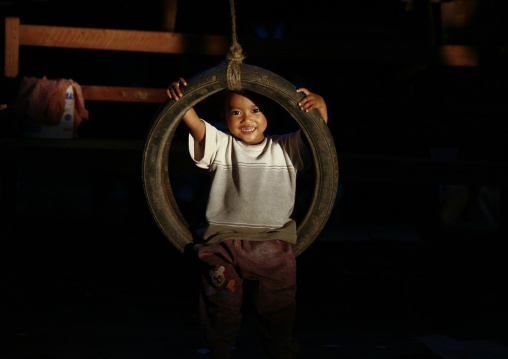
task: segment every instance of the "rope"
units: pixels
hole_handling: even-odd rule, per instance
[[[226,76],[228,90],[233,91],[237,91],[241,92],[243,89],[241,82],[241,73],[240,69],[242,64],[245,57],[241,45],[237,42],[236,25],[235,11],[234,0],[230,0],[230,4],[232,21],[232,44],[229,52],[227,56],[227,62],[228,64]]]

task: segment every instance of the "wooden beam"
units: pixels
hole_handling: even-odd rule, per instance
[[[31,46],[54,47],[84,49],[141,52],[175,54],[193,54],[225,56],[229,49],[229,40],[226,36],[216,35],[201,35],[148,31],[121,30],[88,28],[65,27],[34,25],[20,25],[20,32],[19,41],[20,45]]]
[[[5,56],[4,73],[6,77],[14,78],[18,75],[19,69],[19,38],[20,22],[19,18],[15,17],[7,17],[5,20]]]
[[[81,85],[83,96],[85,100],[94,101],[104,101],[127,102],[152,103],[163,103],[167,98],[166,89],[158,88],[146,88],[124,87],[103,86]]]
[[[470,67],[474,67],[479,65],[479,56],[478,52],[476,48],[470,46],[450,45],[444,45],[435,48],[437,49],[436,53],[438,60],[437,62],[443,65],[449,66]]]

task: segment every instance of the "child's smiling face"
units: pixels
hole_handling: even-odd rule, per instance
[[[267,127],[267,119],[259,107],[249,98],[237,93],[231,93],[229,96],[229,100],[226,100],[225,113],[225,117],[230,133],[238,138],[244,143],[250,145],[261,143],[264,139],[264,132]]]

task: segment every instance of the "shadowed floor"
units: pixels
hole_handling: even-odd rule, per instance
[[[174,249],[155,225],[141,216],[136,224],[102,223],[66,223],[55,228],[45,223],[11,223],[11,229],[2,233],[3,253],[3,336],[7,343],[0,352],[4,358],[207,358],[200,352],[197,327],[195,273],[184,255]],[[428,344],[437,343],[445,348],[453,341],[469,342],[486,339],[494,352],[506,349],[506,311],[501,278],[502,263],[498,237],[484,235],[480,237],[438,233],[435,238],[417,238],[406,228],[341,228],[332,222],[313,245],[298,258],[299,272],[298,317],[295,335],[301,344],[301,358],[433,358],[435,348]],[[262,351],[247,320],[232,356],[236,358],[263,358]],[[493,341],[504,341],[504,346],[496,347]],[[365,231],[371,231],[370,239],[363,237]],[[501,354],[488,358],[503,358]]]

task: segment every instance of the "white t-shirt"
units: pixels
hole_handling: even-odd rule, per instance
[[[206,129],[205,145],[203,146],[189,135],[189,151],[197,166],[210,171],[212,180],[206,215],[207,222],[197,231],[207,241],[213,243],[228,239],[266,240],[275,238],[296,244],[296,224],[290,217],[294,209],[297,171],[304,169],[306,164],[310,163],[310,153],[303,140],[301,131],[281,136],[266,136],[262,143],[255,145],[247,145],[228,133],[221,132],[205,121]]]

